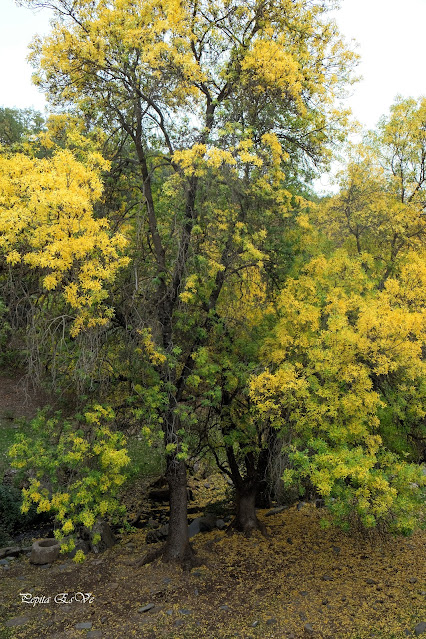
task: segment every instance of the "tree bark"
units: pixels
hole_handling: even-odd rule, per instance
[[[254,464],[254,459],[253,455],[249,453],[246,457],[245,461],[246,465],[246,476],[242,477],[240,473],[233,449],[227,446],[227,456],[236,493],[236,512],[235,517],[230,527],[242,532],[249,537],[254,530],[259,530],[266,535],[266,527],[258,520],[256,512],[256,497],[259,486],[259,480],[256,468]]]
[[[177,459],[175,455],[169,455],[167,459],[167,464],[166,477],[169,485],[170,493],[170,503],[169,532],[164,551],[164,560],[182,564],[184,568],[190,568],[194,563],[194,554],[189,541],[189,537],[187,515],[187,475],[185,461]]]
[[[249,481],[243,481],[240,485],[236,487],[236,513],[233,525],[234,528],[248,536],[252,533],[252,531],[260,528],[260,523],[257,517],[255,505],[257,489],[255,482]]]

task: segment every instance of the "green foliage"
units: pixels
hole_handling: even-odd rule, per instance
[[[43,118],[40,113],[30,108],[24,109],[20,109],[4,107],[0,107],[0,144],[7,147],[11,147],[21,142],[24,136],[32,135],[38,133],[41,129],[43,125]]]
[[[58,415],[49,419],[43,411],[32,423],[31,436],[19,435],[9,452],[13,467],[31,472],[28,488],[23,490],[22,513],[28,512],[32,503],[37,504],[37,512],[53,512],[58,525],[55,535],[59,539],[72,535],[63,549],[72,550],[74,546],[72,534],[81,526],[91,529],[99,517],[120,520],[124,512],[118,498],[119,490],[126,478],[125,470],[129,462],[123,434],[113,431],[110,424],[114,418],[114,412],[110,409],[95,404],[71,422]]]

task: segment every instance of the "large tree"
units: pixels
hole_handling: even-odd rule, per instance
[[[304,0],[200,2],[122,0],[110,2],[98,0],[27,0],[20,4],[51,7],[54,16],[51,35],[33,43],[33,60],[36,67],[36,82],[45,90],[53,106],[78,110],[88,122],[122,138],[114,159],[132,166],[132,211],[137,213],[134,249],[136,294],[149,303],[137,312],[143,326],[150,329],[157,356],[156,370],[167,398],[161,415],[167,454],[167,476],[170,487],[170,530],[165,555],[168,560],[191,561],[186,512],[186,472],[182,434],[185,424],[183,401],[199,353],[208,343],[220,319],[219,300],[238,273],[257,265],[265,277],[281,238],[283,221],[294,203],[288,188],[298,170],[307,172],[328,157],[330,146],[341,132],[345,115],[335,110],[335,100],[349,78],[354,57],[343,45],[334,22],[326,17],[333,3]],[[116,318],[122,317],[121,309],[116,307]]]

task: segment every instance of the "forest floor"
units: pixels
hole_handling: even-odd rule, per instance
[[[158,561],[139,567],[135,564],[147,551],[158,546],[146,544],[146,528],[121,535],[116,545],[100,555],[89,554],[82,565],[64,557],[47,566],[31,565],[26,554],[0,565],[0,639],[7,639],[170,639],[232,639],[302,639],[320,637],[331,639],[398,639],[418,634],[426,620],[425,533],[419,533],[409,538],[390,538],[350,536],[333,529],[322,530],[320,522],[324,510],[308,504],[289,508],[268,517],[263,509],[257,513],[268,529],[267,538],[256,532],[249,540],[238,534],[228,535],[225,530],[197,534],[192,540],[200,565],[186,573],[176,566]],[[191,482],[195,498],[191,510],[204,512],[207,507],[221,504],[229,489],[220,474]],[[143,481],[133,486],[128,507],[135,512],[143,505]],[[68,593],[65,599],[70,601],[75,593],[93,593],[90,602],[75,601],[57,603],[53,599],[61,593]],[[28,593],[40,603],[24,603],[20,593]]]

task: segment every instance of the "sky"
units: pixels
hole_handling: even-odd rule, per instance
[[[373,128],[381,115],[387,112],[396,95],[419,97],[426,94],[426,75],[423,69],[424,43],[424,26],[426,22],[426,0],[369,0],[341,0],[342,8],[335,15],[341,31],[348,40],[355,39],[362,59],[357,72],[364,78],[352,89],[348,104],[352,109],[355,117],[367,128]],[[14,0],[0,0],[0,106],[17,107],[34,107],[42,111],[45,106],[44,96],[31,83],[31,68],[26,61],[28,43],[36,33],[43,35],[49,31],[49,15],[44,9],[36,12],[16,6]]]

